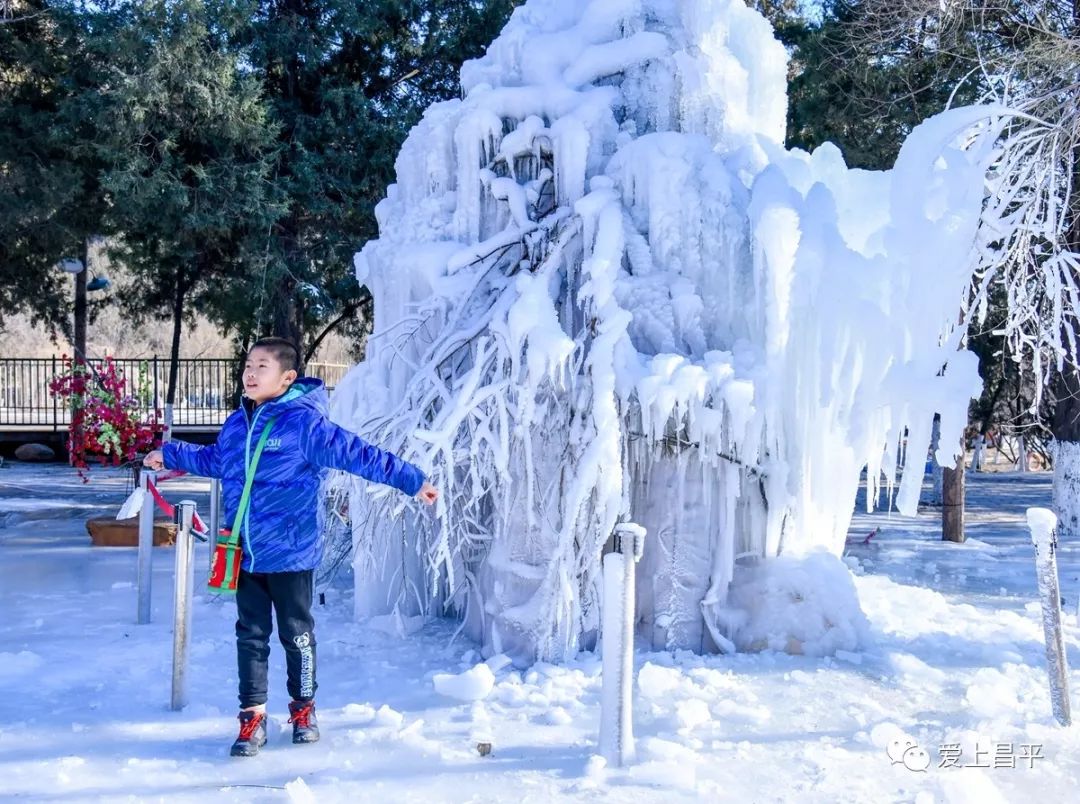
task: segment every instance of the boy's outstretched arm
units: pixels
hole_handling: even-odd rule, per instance
[[[308,461],[319,466],[347,471],[371,481],[389,485],[410,496],[415,496],[428,486],[425,476],[419,468],[388,451],[382,449],[322,417],[313,418],[310,429],[300,436],[301,447]]]
[[[216,443],[205,446],[192,445],[181,441],[169,441],[159,450],[154,450],[144,458],[143,464],[152,469],[159,470],[163,468],[180,469],[191,474],[204,477],[221,478],[220,462]]]

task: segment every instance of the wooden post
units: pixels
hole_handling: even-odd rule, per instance
[[[961,442],[961,451],[954,468],[947,468],[943,469],[942,488],[942,520],[943,540],[961,543],[965,542],[964,523],[964,510],[965,480],[964,475],[965,463],[964,446]]]

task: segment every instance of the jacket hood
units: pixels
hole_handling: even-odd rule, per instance
[[[293,407],[305,407],[325,416],[328,411],[328,396],[323,380],[313,377],[299,377],[284,394],[262,404],[269,411],[282,412]],[[250,399],[244,398],[241,403],[250,413],[252,409]]]

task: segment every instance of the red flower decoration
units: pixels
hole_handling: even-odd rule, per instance
[[[127,381],[110,357],[93,365],[64,356],[64,373],[51,380],[49,387],[50,393],[71,407],[68,442],[70,460],[84,482],[88,482],[88,458],[102,464],[120,465],[151,449],[159,443],[163,427],[158,410],[146,411],[135,394],[126,393]]]

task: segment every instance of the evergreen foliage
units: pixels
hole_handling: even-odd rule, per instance
[[[352,255],[375,230],[373,210],[395,175],[393,160],[406,134],[430,103],[457,95],[460,63],[480,54],[504,23],[517,0],[371,0],[152,0],[148,2],[31,0],[0,25],[0,314],[26,310],[55,331],[66,329],[69,291],[56,262],[80,255],[88,237],[105,234],[138,280],[120,294],[129,313],[145,318],[172,314],[176,328],[195,305],[240,343],[270,331],[313,347],[329,323],[347,322],[356,335],[365,322],[354,314],[371,300],[353,278]]]

